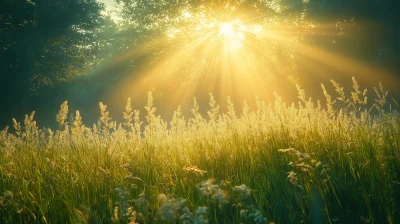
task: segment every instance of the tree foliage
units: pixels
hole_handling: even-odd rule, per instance
[[[95,55],[100,47],[97,40],[96,32],[105,20],[101,13],[104,7],[95,0],[5,0],[0,2],[0,69],[1,73],[0,80],[0,93],[3,97],[0,103],[0,109],[3,113],[22,110],[29,104],[33,104],[30,99],[30,95],[38,94],[43,87],[54,87],[61,83],[65,83],[86,72],[95,62]]]
[[[30,84],[44,84],[71,78],[72,73],[77,73],[82,66],[85,67],[88,60],[84,57],[91,53],[92,48],[91,44],[95,42],[95,37],[92,32],[101,22],[100,12],[104,8],[94,0],[34,0],[30,1],[20,0],[7,0],[2,2],[0,14],[1,26],[1,40],[0,63],[1,69],[6,75],[4,76],[9,83],[14,83],[19,86],[29,80],[34,81],[41,80],[38,82],[27,82]],[[30,89],[35,89],[36,86],[29,85]]]

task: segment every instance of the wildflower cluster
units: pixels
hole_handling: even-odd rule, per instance
[[[174,198],[169,198],[163,194],[159,194],[159,200],[161,204],[158,211],[158,215],[161,221],[165,223],[176,223],[179,219],[180,223],[189,224],[204,224],[209,222],[204,218],[207,214],[207,207],[199,207],[194,215],[186,205],[187,200],[184,199],[178,200]]]
[[[134,207],[128,204],[128,201],[130,197],[130,193],[126,188],[124,189],[116,188],[115,190],[118,194],[119,201],[114,204],[116,204],[113,215],[112,220],[115,223],[122,223],[137,224],[136,220],[137,218],[137,213],[134,209]]]
[[[243,221],[247,223],[253,223],[258,224],[267,223],[267,218],[263,216],[262,211],[259,209],[257,207],[252,201],[251,196],[253,190],[248,187],[247,185],[243,184],[242,185],[236,186],[233,187],[233,192],[237,195],[233,195],[235,196],[232,200],[236,202],[234,205],[239,210],[240,218]]]
[[[214,202],[220,207],[221,207],[229,201],[228,196],[226,192],[222,189],[221,189],[219,185],[215,183],[215,180],[211,179],[209,179],[209,180],[201,182],[199,185],[198,189],[199,189],[201,195],[211,199]]]

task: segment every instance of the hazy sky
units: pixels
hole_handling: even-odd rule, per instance
[[[116,0],[96,0],[99,2],[107,4],[106,5],[106,7],[110,7],[115,1]]]
[[[110,14],[112,19],[116,22],[117,22],[121,19],[120,18],[117,11],[118,11],[116,7],[113,7],[114,3],[115,5],[115,0],[96,0],[99,2],[104,3],[106,7],[105,9],[108,13],[112,13]]]

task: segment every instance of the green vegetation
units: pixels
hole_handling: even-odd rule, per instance
[[[78,110],[72,120],[67,123],[68,107],[67,102],[63,103],[57,117],[59,130],[41,129],[36,126],[33,113],[27,116],[22,124],[14,120],[14,131],[3,130],[0,135],[0,223],[187,223],[302,223],[400,223],[400,117],[385,107],[387,94],[381,85],[375,89],[377,98],[373,105],[368,104],[365,93],[353,78],[353,89],[349,98],[338,83],[333,82],[338,97],[330,96],[323,86],[327,104],[323,105],[306,98],[305,91],[298,87],[299,99],[298,104],[287,105],[278,95],[273,106],[258,100],[258,109],[252,112],[246,104],[239,114],[228,97],[228,113],[220,113],[220,109],[211,94],[207,117],[201,115],[195,100],[191,118],[184,118],[179,108],[169,123],[156,115],[151,92],[145,109],[146,122],[140,121],[139,112],[131,108],[129,99],[123,115],[124,122],[120,124],[112,121],[106,106],[100,103],[101,117],[98,124],[88,127],[84,125]]]

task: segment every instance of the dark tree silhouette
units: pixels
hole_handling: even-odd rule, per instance
[[[0,5],[0,93],[2,97],[0,103],[0,115],[3,119],[9,119],[13,116],[33,110],[31,105],[35,105],[32,95],[39,94],[42,87],[56,86],[60,83],[66,83],[78,75],[86,72],[95,62],[93,56],[98,48],[95,33],[104,20],[101,11],[104,6],[93,0],[3,0]],[[46,92],[51,95],[56,92]]]

